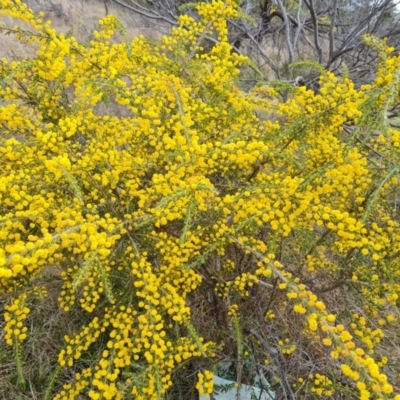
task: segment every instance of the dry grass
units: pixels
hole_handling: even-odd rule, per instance
[[[151,40],[159,40],[165,34],[169,32],[169,27],[160,23],[156,26],[145,20],[140,16],[115,3],[98,0],[57,0],[53,1],[43,0],[29,0],[25,1],[34,12],[45,12],[44,20],[51,20],[53,28],[60,32],[66,33],[73,29],[75,35],[79,41],[86,42],[92,40],[92,32],[98,29],[98,20],[109,14],[113,14],[117,16],[125,26],[128,32],[128,37],[132,38],[139,35],[143,35]],[[5,57],[9,59],[14,59],[25,58],[34,56],[36,51],[34,47],[23,43],[15,39],[10,35],[0,34],[1,50],[0,57]],[[11,27],[15,25],[15,21],[8,17],[0,17],[0,22]],[[31,29],[25,24],[20,24],[22,29]]]
[[[13,351],[6,345],[3,337],[4,333],[4,318],[0,319],[1,344],[0,351],[0,399],[9,400],[20,400],[24,399],[41,400],[48,380],[56,366],[59,351],[63,346],[63,336],[67,334],[71,335],[85,322],[84,312],[66,313],[59,307],[58,300],[61,282],[58,278],[60,270],[53,268],[48,268],[44,274],[36,279],[35,284],[46,288],[48,295],[42,299],[38,298],[28,304],[31,312],[26,323],[29,329],[29,336],[22,346],[23,375],[26,382],[25,388],[16,384],[17,380],[17,373],[14,361]],[[71,378],[73,370],[71,369],[65,373],[69,376],[61,376],[60,383]],[[7,299],[4,295],[3,302]]]

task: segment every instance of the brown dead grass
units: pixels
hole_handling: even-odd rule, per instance
[[[110,1],[106,2],[99,0],[53,0],[28,0],[25,1],[34,12],[45,12],[44,21],[50,20],[53,27],[59,32],[66,33],[73,29],[74,34],[77,39],[82,42],[87,42],[91,40],[93,31],[99,29],[98,21],[109,14],[114,14],[119,18],[126,28],[128,33],[128,37],[132,38],[136,36],[143,35],[151,40],[160,40],[163,35],[169,32],[170,27],[157,22],[157,25],[145,20],[140,16],[135,14],[131,11]],[[1,49],[0,52],[0,58],[5,57],[9,59],[17,59],[31,57],[35,55],[36,50],[34,46],[29,45],[17,40],[11,35],[5,35],[3,32],[0,36]],[[0,23],[5,24],[10,27],[15,27],[16,23],[11,17],[0,17]],[[32,30],[27,24],[19,23],[18,25],[23,29]]]

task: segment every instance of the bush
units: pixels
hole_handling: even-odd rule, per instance
[[[227,40],[227,19],[240,18],[241,11],[233,0],[194,5],[199,18],[182,16],[170,35],[157,44],[140,37],[128,40],[123,26],[113,15],[103,19],[91,43],[81,44],[71,35],[58,34],[19,1],[0,0],[1,13],[30,24],[32,30],[2,26],[2,30],[37,49],[36,58],[0,62],[0,211],[0,288],[4,302],[4,339],[14,352],[15,376],[9,377],[19,393],[28,393],[27,382],[45,399],[124,399],[186,398],[213,391],[212,372],[219,361],[233,361],[235,380],[249,383],[255,374],[265,375],[271,386],[287,398],[325,398],[398,399],[399,337],[395,330],[399,320],[400,262],[399,187],[400,131],[389,123],[387,113],[399,102],[400,60],[384,42],[371,37],[364,38],[379,54],[376,80],[358,89],[347,75],[339,78],[320,67],[320,91],[274,82],[244,94],[236,85],[241,66],[249,60],[233,52]],[[36,365],[39,345],[59,354],[44,372]],[[207,35],[219,39],[208,52],[201,47]],[[44,332],[55,312],[58,319]],[[278,94],[288,90],[285,102]],[[52,300],[58,296],[59,310]],[[49,335],[44,344],[40,335]]]

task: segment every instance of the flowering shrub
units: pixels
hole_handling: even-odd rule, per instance
[[[322,70],[318,94],[303,87],[291,88],[287,101],[281,100],[274,84],[243,93],[235,83],[245,58],[233,52],[227,40],[227,20],[241,17],[235,0],[196,4],[198,19],[183,15],[170,35],[157,44],[140,37],[119,42],[112,36],[127,37],[124,28],[113,15],[102,19],[91,43],[81,44],[71,35],[59,34],[18,0],[0,0],[1,13],[30,24],[32,30],[4,26],[0,29],[37,48],[36,58],[0,61],[0,291],[6,302],[4,317],[5,344],[13,347],[20,386],[24,385],[24,349],[29,347],[29,317],[37,304],[48,301],[49,291],[58,286],[59,306],[66,313],[85,315],[65,338],[52,375],[48,376],[42,398],[73,399],[81,395],[91,399],[159,399],[172,390],[177,374],[189,364],[198,379],[196,387],[202,393],[212,392],[212,367],[217,360],[235,359],[237,381],[250,379],[249,365],[270,373],[272,384],[294,398],[343,396],[364,399],[400,399],[395,354],[396,337],[386,338],[391,326],[399,323],[400,259],[399,188],[400,130],[390,125],[386,115],[399,101],[400,59],[385,43],[369,36],[364,39],[377,50],[380,59],[375,81],[356,89],[351,80]],[[201,46],[205,37],[213,35],[219,41],[207,52]]]

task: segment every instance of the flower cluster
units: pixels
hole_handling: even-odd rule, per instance
[[[116,30],[125,36],[126,30],[114,16],[104,18],[90,43],[81,45],[72,35],[59,34],[18,0],[0,0],[0,13],[30,24],[32,31],[13,28],[16,38],[38,49],[33,59],[0,61],[0,293],[5,299],[5,341],[14,348],[20,376],[23,372],[19,344],[28,337],[24,321],[30,313],[30,301],[40,301],[34,289],[48,286],[56,292],[62,312],[83,316],[70,332],[64,332],[64,342],[42,398],[139,399],[159,399],[174,389],[175,377],[184,370],[191,376],[198,372],[197,391],[210,395],[213,390],[212,364],[219,358],[236,359],[238,384],[244,376],[243,360],[269,360],[276,384],[307,378],[304,396],[343,396],[377,399],[399,399],[390,351],[381,350],[387,330],[399,316],[400,268],[400,225],[398,217],[400,131],[387,123],[386,111],[397,102],[400,84],[400,60],[382,41],[366,38],[380,55],[376,81],[357,89],[349,78],[321,70],[319,93],[300,86],[282,98],[273,86],[242,93],[236,82],[246,58],[234,52],[227,39],[227,20],[242,15],[234,0],[194,4],[197,15],[180,17],[179,25],[158,44],[140,36],[118,44],[113,37]],[[302,359],[307,354],[297,371],[283,379],[279,358],[289,362]],[[211,34],[219,40],[210,50],[204,50],[204,39]],[[270,121],[256,114],[261,109],[277,118]],[[305,365],[319,366],[311,379]],[[354,303],[343,305],[351,295]]]
[[[5,342],[10,346],[14,345],[14,341],[21,343],[27,338],[27,334],[28,328],[24,326],[24,322],[28,315],[30,310],[26,305],[26,295],[22,295],[17,297],[9,304],[5,306],[4,320],[6,322],[4,330],[5,332]]]
[[[204,374],[203,372],[199,372],[198,375],[198,381],[196,385],[197,390],[198,390],[200,395],[208,395],[212,394],[214,385],[213,377],[213,373],[212,372],[208,370],[204,370]]]

